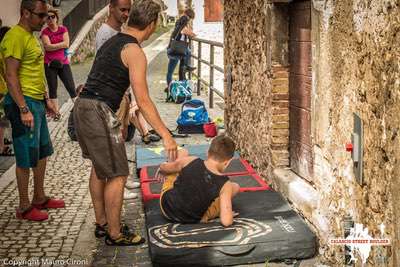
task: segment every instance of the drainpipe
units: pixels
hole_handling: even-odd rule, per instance
[[[352,228],[354,228],[354,222],[351,216],[345,216],[344,219],[343,224],[344,234],[344,238],[347,238],[350,234],[351,227]],[[351,260],[351,256],[350,254],[351,250],[349,246],[345,245],[345,261],[344,266],[349,267],[353,267],[354,265],[354,261]]]

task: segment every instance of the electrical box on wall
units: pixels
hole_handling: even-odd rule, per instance
[[[353,161],[353,171],[357,182],[361,185],[363,185],[363,123],[361,119],[358,115],[354,113],[353,118],[354,116],[353,134],[352,132],[351,139],[351,143],[346,144],[346,151],[351,152],[351,156]]]
[[[351,156],[353,161],[353,171],[357,182],[361,185],[363,184],[363,123],[361,119],[355,112],[353,116],[354,118],[353,132],[351,138],[351,143],[346,145],[346,150],[350,152],[351,152]]]

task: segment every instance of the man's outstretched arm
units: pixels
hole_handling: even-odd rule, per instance
[[[134,44],[129,44],[122,50],[121,57],[123,62],[129,68],[130,82],[139,108],[145,119],[162,138],[167,155],[170,161],[174,161],[177,156],[177,145],[175,141],[172,137],[164,123],[163,123],[155,106],[149,95],[149,92],[147,84],[147,61],[144,53],[138,45]]]

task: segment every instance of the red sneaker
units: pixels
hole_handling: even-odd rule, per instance
[[[18,219],[22,219],[34,221],[40,221],[47,220],[48,218],[48,213],[39,210],[34,207],[30,207],[30,208],[22,212],[19,208],[17,208],[16,213],[16,218]]]
[[[48,198],[46,201],[41,204],[32,204],[32,206],[39,210],[44,209],[52,209],[63,208],[65,207],[65,203],[62,199],[58,199]]]

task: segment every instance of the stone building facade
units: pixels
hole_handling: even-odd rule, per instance
[[[348,0],[344,1],[324,0],[297,1],[277,0],[260,0],[248,1],[230,0],[224,2],[224,59],[227,81],[225,85],[227,130],[234,138],[240,150],[273,186],[284,194],[298,211],[304,216],[319,236],[321,260],[329,266],[344,266],[344,246],[329,246],[329,239],[343,237],[345,219],[365,225],[373,238],[385,237],[391,240],[391,246],[373,247],[368,260],[368,266],[400,266],[400,159],[400,63],[400,2],[396,0]],[[361,137],[363,166],[362,181],[358,179],[354,171],[355,167],[351,154],[345,150],[345,144],[351,142],[355,119],[354,114],[361,118],[363,133]]]

